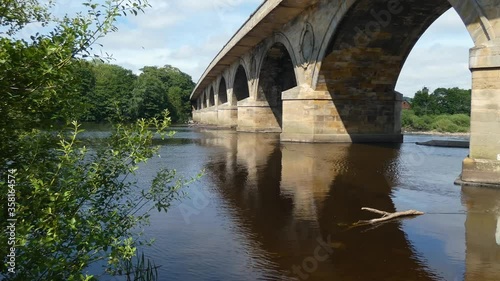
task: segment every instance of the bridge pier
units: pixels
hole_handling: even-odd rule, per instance
[[[226,103],[226,104],[218,106],[218,116],[217,123],[218,127],[227,128],[234,128],[237,126],[238,116],[238,110],[237,106],[231,106],[231,105]]]
[[[500,40],[497,40],[493,46],[481,46],[471,49],[470,58],[470,66],[472,73],[472,92],[470,156],[464,160],[463,165],[462,180],[466,182],[492,184],[500,184],[500,72]]]
[[[205,108],[198,110],[197,110],[196,114],[193,114],[193,120],[201,124],[208,125],[217,125],[218,121],[218,112],[216,107],[211,107],[209,108]]]
[[[281,128],[279,122],[275,116],[273,112],[273,107],[271,107],[267,101],[254,101],[249,98],[238,102],[238,123],[237,130],[243,132],[281,132]]]
[[[327,91],[315,91],[308,87],[302,85],[283,92],[283,130],[281,136],[281,141],[296,142],[383,142],[399,143],[403,141],[400,124],[401,106],[401,95],[395,92],[384,99],[379,99],[367,97],[366,99],[355,99],[332,95]]]
[[[199,110],[193,110],[192,113],[192,118],[193,122],[197,123],[201,123],[201,118]]]

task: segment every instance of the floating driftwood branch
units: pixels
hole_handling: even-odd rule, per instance
[[[423,215],[424,213],[420,211],[415,210],[411,210],[399,212],[391,213],[371,208],[364,207],[362,210],[367,211],[381,215],[383,216],[380,218],[373,219],[369,220],[361,220],[356,223],[356,225],[373,224],[382,222],[394,219],[400,217],[414,216]]]

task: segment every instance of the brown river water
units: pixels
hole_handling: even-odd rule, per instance
[[[161,146],[162,157],[153,159],[143,168],[139,178],[139,185],[150,182],[156,170],[163,166],[176,168],[179,174],[191,176],[202,170],[206,173],[201,179],[185,190],[188,196],[175,203],[167,214],[153,214],[150,227],[146,231],[146,237],[156,239],[155,245],[145,251],[159,266],[160,280],[448,280],[500,280],[500,190],[455,186],[453,182],[461,171],[461,163],[468,153],[468,149],[417,146],[414,142],[450,138],[414,135],[406,136],[403,144],[372,145],[368,144],[321,144],[279,143],[279,135],[240,133],[230,131],[197,129],[180,127],[175,137]],[[422,216],[373,225],[353,226],[357,221],[378,217],[360,209],[370,207],[390,212],[416,209],[427,213]]]

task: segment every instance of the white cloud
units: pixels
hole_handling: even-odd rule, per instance
[[[452,87],[471,88],[471,74],[468,67],[469,53],[469,49],[473,46],[473,42],[465,26],[455,11],[452,9],[438,19],[427,31],[420,39],[412,51],[406,62],[399,78],[396,90],[407,96],[413,97],[414,93],[425,86],[433,90],[439,87]]]
[[[129,17],[118,22],[119,32],[110,34],[99,41],[104,45],[103,51],[113,54],[115,63],[131,69],[137,73],[144,65],[154,65],[161,66],[167,64],[175,66],[192,76],[194,81],[197,81],[208,65],[233,34],[245,21],[261,2],[261,0],[226,0],[204,1],[193,0],[179,1],[172,1],[150,0],[151,8],[147,9],[145,14],[134,17]]]
[[[166,29],[181,23],[186,19],[187,14],[181,12],[178,6],[171,2],[165,1],[148,1],[153,7],[145,9],[145,13],[141,13],[136,16],[127,17],[128,21],[134,24],[138,27],[145,30],[156,29]]]
[[[417,48],[411,54],[404,67],[398,82],[397,90],[408,96],[412,96],[418,90],[425,86],[432,90],[439,87],[453,87],[470,88],[471,84],[471,75],[468,66],[468,59],[469,55],[467,47],[442,44],[437,44],[432,46]]]
[[[124,66],[136,72],[145,65],[154,65],[161,66],[167,64],[173,65],[192,76],[196,82],[210,62],[234,33],[248,18],[255,9],[261,4],[263,0],[213,0],[209,1],[191,0],[148,0],[153,7],[146,9],[146,13],[118,19],[119,32],[109,34],[98,42],[104,45],[103,52],[111,53],[115,59],[114,63]],[[396,89],[406,95],[411,96],[424,86],[431,88],[457,86],[470,89],[471,77],[468,67],[468,53],[473,44],[463,23],[454,10],[450,10],[437,20],[421,38],[408,58],[399,79]],[[82,9],[81,2],[70,0],[59,0],[53,9],[57,13],[75,13]]]

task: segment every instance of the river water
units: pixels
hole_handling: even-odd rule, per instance
[[[464,280],[500,280],[500,190],[459,187],[452,184],[461,171],[461,163],[468,153],[468,149],[417,146],[415,142],[445,137],[406,135],[404,144],[388,145],[350,144],[313,144],[279,143],[279,135],[242,133],[231,131],[194,129],[179,127],[176,136],[162,145],[160,151],[162,157],[153,159],[141,169],[139,184],[147,184],[160,167],[176,168],[179,174],[192,176],[204,169],[204,176],[185,190],[189,196],[175,203],[167,214],[152,214],[151,226],[146,230],[146,237],[156,239],[155,244],[147,250],[147,254],[159,266],[160,280]],[[378,216],[361,210],[363,206],[391,212],[416,209],[427,213],[422,216],[374,225],[352,226],[358,221]]]

